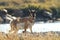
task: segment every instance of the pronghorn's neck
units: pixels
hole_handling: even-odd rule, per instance
[[[36,12],[38,12],[34,9],[30,10],[29,8],[29,13],[30,15],[28,16],[32,17],[35,21],[36,17]]]

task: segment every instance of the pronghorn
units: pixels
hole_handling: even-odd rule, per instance
[[[10,25],[11,27],[10,33],[11,32],[16,32],[20,29],[24,29],[23,33],[26,32],[27,28],[30,28],[31,34],[32,32],[32,26],[34,23],[35,17],[36,15],[33,16],[31,12],[29,10],[30,14],[28,17],[21,18],[19,17],[18,16],[16,20],[11,21]]]
[[[30,11],[29,9],[29,14],[31,14],[27,17],[22,18],[18,17],[15,17],[15,19],[13,18],[14,17],[8,14],[7,15],[7,19],[10,20],[11,20],[10,23],[11,30],[10,31],[11,33],[16,32],[20,29],[24,29],[23,33],[24,32],[26,32],[26,29],[29,28],[30,28],[31,33],[32,31],[32,26],[34,23],[35,18],[36,14],[34,12],[35,10]],[[5,9],[4,8],[4,10],[5,10]],[[7,14],[7,11],[6,12]]]

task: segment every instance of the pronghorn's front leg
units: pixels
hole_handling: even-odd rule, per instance
[[[24,25],[24,29],[23,33],[26,32],[26,31],[28,27],[28,21],[23,22],[26,23]]]
[[[32,26],[30,26],[30,30],[32,34]]]
[[[26,29],[25,27],[23,33],[26,32],[26,31],[28,27],[27,25]],[[32,34],[32,26],[29,27],[29,28]]]
[[[31,24],[29,26],[31,33],[34,33],[32,31],[32,27],[33,23],[29,23]]]

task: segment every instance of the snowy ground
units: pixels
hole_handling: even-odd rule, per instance
[[[42,32],[55,31],[60,31],[60,22],[54,23],[42,23],[38,22],[40,23],[35,23],[33,26],[32,31],[35,32]],[[8,33],[8,32],[11,28],[10,29],[10,24],[0,24],[0,32],[3,32]],[[28,29],[26,30],[30,32],[30,30]],[[20,32],[22,32],[22,30],[17,31]]]

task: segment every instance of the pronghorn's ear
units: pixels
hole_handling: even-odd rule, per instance
[[[31,12],[30,8],[28,11]]]

